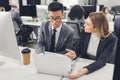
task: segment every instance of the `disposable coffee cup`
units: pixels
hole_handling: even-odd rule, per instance
[[[27,48],[23,49],[21,52],[23,57],[23,61],[24,65],[26,65],[30,64],[30,54],[31,50]]]

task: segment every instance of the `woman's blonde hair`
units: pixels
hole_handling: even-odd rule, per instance
[[[109,36],[110,32],[109,29],[109,25],[107,20],[103,13],[99,12],[94,12],[90,13],[88,17],[89,17],[92,22],[92,24],[93,24],[95,29],[96,29],[98,34],[100,38],[104,38],[108,36]]]

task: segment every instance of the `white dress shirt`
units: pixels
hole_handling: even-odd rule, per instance
[[[58,28],[56,28],[56,32],[55,41],[55,47],[57,44],[58,40],[60,33],[60,31],[62,26],[62,22]],[[52,34],[53,32],[54,27],[52,25]]]

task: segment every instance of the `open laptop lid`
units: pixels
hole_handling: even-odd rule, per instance
[[[71,59],[66,56],[60,54],[48,52],[46,53],[45,51],[46,55],[42,55],[34,54],[33,55],[34,62],[36,66],[37,72],[48,74],[53,75],[62,76],[66,76],[66,78],[68,74],[71,70]]]

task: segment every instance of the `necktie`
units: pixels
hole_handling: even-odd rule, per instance
[[[55,45],[55,41],[56,29],[53,29],[53,33],[51,37],[51,42],[50,51],[53,52],[54,52]]]

